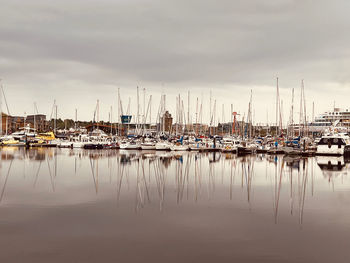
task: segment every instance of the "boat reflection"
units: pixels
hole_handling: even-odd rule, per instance
[[[330,157],[322,156],[318,156],[317,159],[317,164],[320,168],[322,171],[323,176],[329,180],[327,181],[331,181],[331,179],[335,177],[347,175],[347,174],[349,167],[350,159],[347,157],[342,156],[336,157],[337,156]]]
[[[15,165],[16,171],[13,176],[22,176],[26,180],[30,180],[33,188],[40,188],[42,184],[49,182],[51,192],[70,192],[64,188],[72,185],[87,184],[89,189],[93,190],[95,198],[99,194],[116,196],[117,203],[134,198],[134,209],[138,212],[145,208],[156,204],[160,211],[164,210],[167,204],[174,202],[178,205],[192,203],[219,203],[229,202],[238,206],[244,205],[251,211],[262,206],[272,207],[273,221],[277,223],[281,212],[288,208],[289,215],[297,218],[297,222],[302,226],[306,202],[315,196],[315,189],[326,189],[322,181],[334,183],[335,177],[347,175],[349,160],[339,157],[300,158],[296,157],[261,155],[253,155],[239,156],[229,153],[221,154],[213,152],[206,153],[186,152],[129,151],[117,150],[97,150],[42,148],[26,150],[22,148],[3,148],[1,152],[0,176],[1,184],[0,204],[6,199],[6,188],[20,184],[19,180],[13,181],[11,186],[11,171]],[[85,197],[92,199],[91,194],[88,189]],[[39,179],[44,175],[47,179]]]

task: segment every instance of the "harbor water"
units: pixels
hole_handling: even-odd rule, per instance
[[[288,157],[281,155],[255,155],[239,156],[235,154],[211,153],[67,149],[51,148],[29,149],[11,147],[0,149],[0,262],[205,262],[349,262],[348,256],[350,232],[350,180],[348,160],[343,157]]]

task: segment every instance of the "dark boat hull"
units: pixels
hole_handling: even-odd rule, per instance
[[[83,148],[86,149],[103,149],[103,145],[99,144],[85,144]]]

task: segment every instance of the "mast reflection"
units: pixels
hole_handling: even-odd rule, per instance
[[[179,152],[133,151],[111,150],[80,150],[76,149],[40,148],[30,150],[10,148],[1,150],[0,179],[1,186],[0,204],[6,200],[6,189],[11,186],[12,169],[16,169],[13,174],[21,176],[23,180],[30,181],[33,189],[38,189],[48,181],[51,193],[63,191],[65,186],[78,182],[88,184],[95,195],[106,194],[111,185],[117,204],[131,194],[134,200],[134,208],[136,213],[155,204],[161,212],[173,201],[178,205],[192,203],[197,204],[210,203],[214,204],[219,200],[230,203],[235,206],[244,204],[251,211],[258,208],[264,200],[273,200],[269,205],[272,210],[273,220],[277,225],[282,208],[287,207],[289,215],[297,218],[297,222],[302,226],[304,219],[304,214],[307,201],[315,196],[320,185],[324,181],[331,183],[334,191],[334,183],[337,177],[342,178],[347,175],[349,160],[342,157],[327,157],[305,158],[272,155],[248,155],[239,157],[234,154]]]

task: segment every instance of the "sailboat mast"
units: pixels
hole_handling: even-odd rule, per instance
[[[283,118],[284,120],[283,113],[283,100],[281,100],[280,103],[280,111],[279,109],[280,113],[280,125],[279,123],[280,127],[280,131],[283,136]]]
[[[251,92],[249,106],[249,139],[251,139],[252,135],[252,128],[253,124],[252,115],[252,89]]]
[[[117,98],[117,129],[116,134],[117,136],[121,135],[119,133],[120,128],[119,130],[120,126],[119,127],[120,114],[120,90],[118,87]]]
[[[2,136],[2,97],[0,93],[0,136]],[[0,80],[1,82],[1,78]]]
[[[136,124],[136,133],[138,133],[139,118],[139,88],[137,85],[137,115],[136,119],[137,123]]]
[[[4,135],[3,134],[3,129],[2,114],[3,116],[2,107],[2,96],[0,93],[0,136]],[[1,78],[0,81],[1,83]]]
[[[99,115],[99,100],[97,100],[97,126],[99,126],[99,120],[100,122]]]
[[[222,104],[222,121],[221,119],[222,126],[221,124],[222,130],[221,128],[222,131],[221,132],[223,137],[224,129],[224,124],[223,126],[224,122],[224,104]]]
[[[34,121],[33,125],[34,131],[35,133],[36,126],[36,122],[35,109],[35,101],[34,103],[33,107],[34,105],[33,117]]]
[[[183,125],[182,134],[183,136],[186,128],[186,115],[184,105],[183,99],[181,102],[181,111],[183,119]]]
[[[131,115],[130,108],[131,103],[131,99],[129,96],[128,100],[127,115],[129,116]],[[126,135],[127,135],[129,134],[130,122],[129,120],[127,123],[127,130]],[[121,113],[123,116],[123,111],[122,104],[120,101],[121,109]]]
[[[209,106],[210,110],[209,119],[210,117],[209,130],[209,134],[211,133],[210,130],[211,130],[212,120],[212,92],[210,89],[210,104]]]
[[[54,128],[54,133],[56,136],[57,124],[57,105],[55,105],[55,113]]]
[[[176,96],[176,102],[175,117],[175,121],[176,125],[175,130],[175,135],[177,135],[178,129],[178,96]]]
[[[150,109],[149,107],[150,115],[149,119],[150,125],[149,123],[151,129],[152,119],[152,94],[150,97]]]
[[[75,110],[75,132],[77,129],[77,107]]]
[[[307,134],[306,135],[308,136],[307,118],[306,113],[306,103],[305,99],[304,84],[304,80],[302,80],[302,90],[303,96],[304,112],[304,126]],[[304,132],[305,134],[305,131]]]
[[[145,100],[146,92],[144,87],[143,90],[143,119],[142,117],[143,121],[143,133],[145,132],[146,118],[146,104]]]
[[[214,101],[214,106],[213,113],[214,117],[213,124],[214,128],[213,126],[214,130],[214,136],[216,132],[215,130],[216,124],[216,98]]]
[[[189,130],[190,126],[189,128],[190,122],[190,91],[188,91],[188,105],[187,120],[187,131],[189,131]]]
[[[195,131],[195,135],[198,135],[198,98],[197,96],[196,105],[196,125],[195,123],[196,126]]]
[[[144,87],[143,89],[143,130],[145,130],[146,118],[146,91]]]
[[[112,136],[113,132],[113,125],[112,124],[113,118],[112,113],[113,115],[113,110],[111,109],[113,109],[111,105],[110,110],[110,132]]]
[[[203,103],[203,93],[201,98],[200,113],[200,134],[202,134],[203,130],[202,132],[203,122],[203,111],[202,107]]]
[[[278,128],[279,124],[278,118],[279,106],[279,83],[278,83],[279,81],[277,76],[277,82],[276,89],[277,87],[276,94],[276,137],[278,137],[279,133],[279,126]]]
[[[292,129],[291,134],[292,137],[294,137],[294,87],[292,90],[292,98],[291,113],[291,124],[290,124]]]
[[[179,93],[178,102],[178,109],[179,123],[179,127],[181,131],[182,129],[182,117],[181,102],[181,96]]]
[[[267,134],[270,134],[270,130],[269,121],[268,114],[268,110],[266,110],[266,114],[267,120],[266,118],[267,122]]]
[[[230,128],[231,130],[230,134],[231,134],[232,137],[233,135],[233,105],[231,102],[231,112],[230,110],[231,124],[232,124]]]
[[[165,108],[166,110],[165,106],[166,100],[166,96],[164,93],[163,98],[163,112],[162,110],[163,116],[163,133],[165,133]]]
[[[299,108],[299,135],[301,138],[301,133],[302,117],[302,92],[300,89],[300,100],[299,105],[300,103]]]

